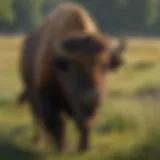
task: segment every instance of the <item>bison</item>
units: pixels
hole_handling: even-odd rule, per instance
[[[125,48],[126,44],[124,40],[120,40],[120,44],[114,50],[111,46],[111,41],[108,35],[107,35],[100,30],[84,7],[76,3],[67,2],[60,4],[49,14],[45,17],[43,23],[39,26],[31,31],[26,37],[23,44],[23,50],[21,51],[20,66],[20,70],[22,81],[24,86],[24,90],[19,99],[19,104],[26,100],[29,102],[36,127],[35,137],[39,137],[39,130],[43,124],[45,130],[50,134],[55,141],[56,147],[58,151],[63,151],[65,148],[65,121],[62,115],[64,113],[73,119],[80,134],[80,138],[78,150],[81,152],[86,151],[89,147],[89,135],[90,133],[89,120],[94,117],[100,105],[101,106],[106,89],[106,80],[108,73],[120,67],[123,63],[121,56]]]

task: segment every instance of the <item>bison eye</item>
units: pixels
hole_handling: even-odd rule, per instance
[[[53,60],[53,66],[54,68],[64,72],[67,72],[69,70],[70,66],[70,61],[66,58],[62,57],[58,58],[60,57],[56,58]]]

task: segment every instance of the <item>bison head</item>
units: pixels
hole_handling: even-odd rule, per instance
[[[81,34],[76,34],[68,36],[61,41],[60,45],[62,49],[63,54],[60,54],[54,58],[53,63],[53,67],[56,72],[61,87],[74,110],[77,112],[77,116],[81,113],[84,118],[88,118],[94,114],[97,107],[102,101],[102,96],[104,95],[107,73],[120,67],[122,63],[121,55],[125,48],[125,42],[126,41],[122,40],[117,48],[111,49],[110,44],[109,38],[101,34],[93,34],[79,33]]]

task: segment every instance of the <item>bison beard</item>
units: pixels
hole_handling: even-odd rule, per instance
[[[98,75],[99,73],[103,77],[105,70],[114,70],[120,67],[121,63],[121,54],[125,48],[124,41],[120,42],[120,46],[110,52],[110,58],[106,58],[108,55],[108,43],[104,40],[104,36],[100,34],[95,26],[88,16],[87,12],[78,5],[73,3],[65,3],[56,8],[45,20],[45,21],[41,26],[30,33],[25,40],[22,53],[20,69],[22,75],[22,79],[25,88],[24,91],[19,98],[19,103],[21,103],[25,100],[28,100],[30,104],[33,117],[36,127],[40,126],[40,122],[45,126],[45,130],[54,138],[58,151],[64,150],[65,146],[65,121],[60,113],[64,112],[67,113],[75,122],[80,134],[79,151],[84,151],[88,149],[89,145],[89,127],[87,122],[96,111],[98,104],[98,97],[97,100],[97,105],[89,107],[80,105],[78,97],[81,96],[81,85],[83,88],[87,84],[93,88],[98,88],[104,78],[99,78]],[[80,70],[76,70],[74,66],[69,60],[78,58],[82,59],[84,64],[87,64],[85,69],[86,73],[81,73]],[[97,61],[99,68],[98,73],[94,73],[88,69],[96,68],[94,64],[95,60],[101,60],[100,63]],[[41,138],[37,129],[35,135],[36,139]],[[82,81],[86,83],[82,85],[77,84]],[[104,57],[108,60],[103,61],[102,57]],[[90,57],[88,62],[85,57]],[[91,77],[96,75],[96,80]],[[77,77],[80,72],[81,76]],[[69,32],[69,36],[65,34]],[[58,18],[60,21],[56,22]],[[79,53],[84,53],[79,55]],[[105,64],[105,69],[103,69]]]

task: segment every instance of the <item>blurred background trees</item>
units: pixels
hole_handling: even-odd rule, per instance
[[[122,33],[131,34],[137,33],[138,34],[153,34],[157,35],[160,34],[160,0],[75,0],[73,1],[78,2],[84,5],[94,17],[104,31],[108,31],[112,33],[118,34]],[[42,20],[45,14],[46,14],[52,9],[59,3],[64,0],[4,0],[0,0],[0,32],[11,33],[24,32],[36,27]]]

